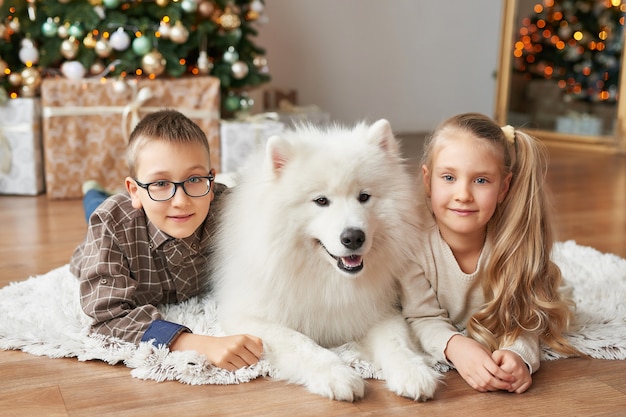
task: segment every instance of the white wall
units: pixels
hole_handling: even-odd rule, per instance
[[[300,105],[316,104],[330,113],[333,119],[350,124],[362,119],[372,121],[383,117],[389,119],[396,132],[430,131],[445,117],[464,111],[479,111],[493,116],[495,95],[495,72],[497,63],[502,2],[497,0],[267,0],[265,10],[270,22],[259,27],[258,44],[266,48],[272,82],[270,86],[298,89]]]

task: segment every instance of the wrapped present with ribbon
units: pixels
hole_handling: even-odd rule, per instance
[[[0,105],[0,194],[23,195],[36,195],[44,192],[44,174],[42,148],[41,119],[41,110],[40,99],[32,98],[9,99]]]
[[[41,93],[46,191],[48,197],[52,199],[80,198],[82,183],[89,179],[94,179],[110,190],[120,190],[124,188],[124,178],[129,175],[126,160],[126,149],[130,132],[144,115],[163,109],[176,109],[197,123],[207,136],[210,146],[212,167],[220,172],[220,112],[219,79],[207,75],[172,79],[119,79],[109,78],[72,80],[61,78],[44,79],[41,86]]]
[[[285,127],[283,123],[278,121],[279,117],[277,113],[269,112],[253,115],[240,115],[236,119],[230,120],[222,120],[220,129],[221,133],[220,137],[221,145],[220,149],[221,153],[221,167],[223,173],[231,173],[235,172],[242,166],[246,159],[254,150],[264,146],[270,137],[281,133]]]

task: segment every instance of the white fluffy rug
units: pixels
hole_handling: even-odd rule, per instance
[[[0,350],[18,349],[32,354],[53,357],[74,357],[82,361],[97,359],[113,364],[123,362],[135,377],[160,381],[175,380],[189,384],[231,384],[245,382],[260,376],[272,375],[272,369],[264,360],[251,367],[232,372],[213,367],[203,356],[190,352],[170,352],[166,349],[157,349],[144,342],[138,347],[121,341],[88,336],[89,320],[79,308],[78,284],[66,265],[42,275],[8,285],[0,290]],[[552,259],[560,266],[567,282],[573,289],[573,296],[577,304],[576,325],[568,337],[573,345],[591,357],[605,359],[626,359],[626,260],[614,255],[601,253],[592,248],[580,246],[572,241],[556,244]],[[187,325],[196,333],[220,334],[215,322],[215,305],[210,296],[192,299],[177,305],[161,306],[165,319]],[[357,360],[347,345],[335,350],[366,378],[376,378],[375,372],[371,365]],[[560,356],[544,348],[543,360],[555,359]]]

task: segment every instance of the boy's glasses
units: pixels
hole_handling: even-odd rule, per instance
[[[147,192],[149,197],[154,201],[161,202],[169,200],[175,195],[179,185],[189,197],[201,197],[207,195],[211,188],[211,184],[214,180],[214,176],[210,174],[207,176],[194,176],[180,182],[166,181],[156,181],[148,183],[142,183],[136,179],[133,179],[139,187],[144,188]]]

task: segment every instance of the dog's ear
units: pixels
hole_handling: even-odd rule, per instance
[[[399,155],[399,144],[397,140],[394,136],[389,122],[385,119],[380,119],[370,126],[368,133],[368,136],[370,140],[378,144],[378,146],[388,153],[395,155]]]
[[[283,167],[284,167],[290,158],[291,154],[291,143],[281,136],[276,135],[270,137],[267,142],[266,149],[266,159],[274,175],[278,176]]]

